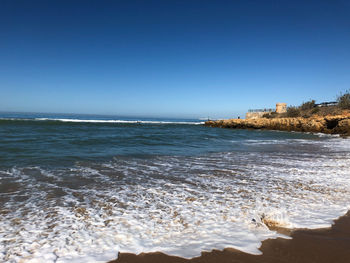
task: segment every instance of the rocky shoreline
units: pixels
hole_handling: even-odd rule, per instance
[[[341,115],[323,116],[313,116],[309,118],[304,118],[300,117],[292,118],[291,117],[285,118],[268,118],[246,119],[236,119],[218,120],[212,121],[210,120],[205,122],[205,126],[214,127],[226,128],[239,129],[262,129],[271,130],[286,131],[309,132],[317,133],[334,134],[339,134],[345,136],[350,136],[350,113],[345,113]]]

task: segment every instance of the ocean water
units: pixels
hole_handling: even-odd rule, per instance
[[[202,251],[231,247],[253,254],[260,254],[259,248],[262,240],[282,236],[266,227],[267,223],[290,228],[312,228],[329,227],[336,218],[345,214],[350,207],[350,139],[314,134],[266,131],[235,130],[203,127],[201,120],[181,120],[82,115],[64,115],[3,113],[0,117],[0,262],[105,262],[117,258],[119,252],[141,253],[158,251],[187,258],[199,256]]]

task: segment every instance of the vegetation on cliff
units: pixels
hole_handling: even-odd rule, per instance
[[[338,107],[340,107],[342,109],[350,109],[350,91],[347,91],[346,93],[339,95],[337,100],[338,102]]]
[[[309,118],[315,116],[329,116],[340,115],[344,113],[344,111],[350,110],[350,91],[346,91],[345,93],[341,93],[337,98],[336,103],[330,105],[324,104],[316,104],[316,100],[311,100],[304,102],[299,106],[292,106],[288,107],[286,113],[278,114],[275,112],[263,114],[263,118],[289,118],[294,117],[292,118],[298,117]]]

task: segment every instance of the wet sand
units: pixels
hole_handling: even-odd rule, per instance
[[[350,263],[350,210],[346,215],[336,220],[331,228],[312,230],[296,230],[290,233],[292,239],[270,239],[263,241],[262,245],[260,249],[264,254],[258,256],[245,253],[234,249],[228,248],[222,251],[214,250],[210,252],[203,252],[201,256],[189,260],[177,257],[170,256],[160,253],[149,253],[136,255],[128,253],[120,253],[118,259],[109,263],[199,263],[257,263],[269,263],[273,262],[294,263],[334,263]]]

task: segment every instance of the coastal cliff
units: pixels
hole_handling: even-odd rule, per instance
[[[309,118],[296,117],[294,118],[289,117],[287,118],[269,118],[247,119],[233,119],[210,121],[210,120],[205,122],[205,126],[225,128],[242,129],[262,129],[273,130],[288,131],[309,132],[313,132],[329,134],[337,134],[349,136],[350,134],[350,112],[345,113],[340,115],[326,116],[313,116]]]

